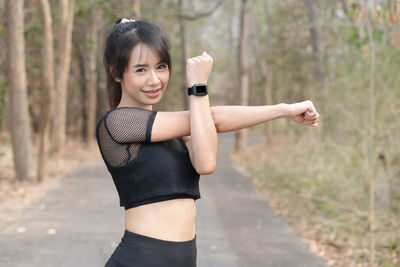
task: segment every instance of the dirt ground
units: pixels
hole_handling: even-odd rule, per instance
[[[54,156],[50,156],[48,163],[47,177],[39,184],[36,180],[36,167],[37,157],[35,152],[29,177],[28,181],[20,181],[15,178],[15,172],[13,166],[13,158],[11,145],[9,137],[4,135],[0,137],[0,227],[17,218],[28,207],[31,202],[39,199],[43,196],[50,190],[57,186],[59,181],[68,175],[72,171],[84,165],[90,164],[93,159],[100,157],[100,153],[95,142],[89,146],[80,141],[72,140],[68,140],[59,157]],[[37,151],[36,146],[33,150]]]

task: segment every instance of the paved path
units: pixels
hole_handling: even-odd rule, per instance
[[[83,266],[88,267],[103,266],[123,235],[124,211],[118,204],[118,197],[111,178],[102,162],[98,159],[90,166],[75,172],[61,181],[57,187],[40,200],[33,203],[19,219],[6,225],[0,229],[0,266],[15,267],[35,266],[46,267]],[[289,266],[325,266],[322,260],[309,253],[307,247],[294,233],[284,220],[276,216],[268,203],[249,181],[230,167],[229,154],[233,146],[233,133],[219,134],[219,152],[216,172],[211,175],[201,177],[200,181],[201,199],[196,201],[197,209],[196,226],[199,267],[228,267]],[[22,226],[26,231],[17,232]]]

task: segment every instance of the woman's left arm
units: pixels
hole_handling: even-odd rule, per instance
[[[190,103],[190,131],[191,135],[190,140],[183,138],[188,148],[193,166],[199,174],[211,174],[216,169],[216,163],[218,139],[217,132],[210,108],[209,95],[201,96],[189,95]],[[187,82],[189,87],[199,83],[207,84],[208,78],[211,72],[213,61],[211,57],[205,52],[201,55],[187,60]]]

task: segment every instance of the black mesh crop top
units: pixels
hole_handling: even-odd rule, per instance
[[[97,125],[96,132],[97,141],[104,161],[112,177],[120,199],[120,205],[127,209],[146,204],[177,198],[188,198],[199,199],[200,195],[198,183],[200,175],[196,172],[190,160],[189,153],[181,137],[161,142],[151,142],[151,133],[153,124],[157,111],[131,107],[122,107],[109,110],[100,120]]]

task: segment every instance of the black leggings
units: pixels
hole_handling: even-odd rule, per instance
[[[168,241],[146,236],[131,232],[125,229],[124,235],[119,244],[105,265],[105,267],[173,267],[196,267],[197,250],[196,243],[196,235],[192,240],[179,242],[177,241]]]

